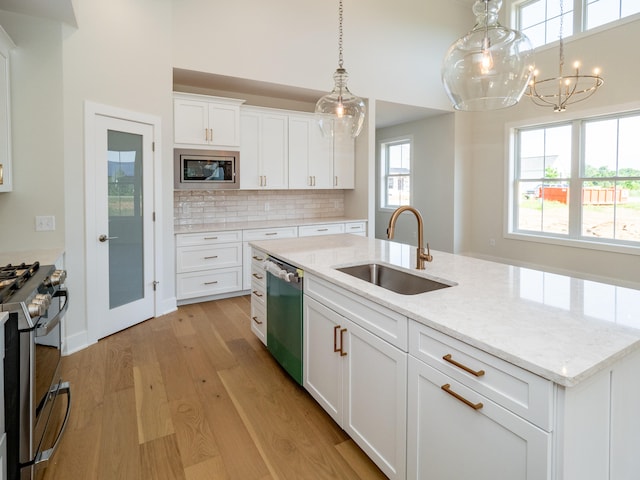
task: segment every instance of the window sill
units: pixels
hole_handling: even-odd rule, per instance
[[[520,232],[509,232],[504,235],[504,238],[525,241],[569,247],[579,248],[625,254],[634,255],[640,255],[640,246],[625,245],[608,243],[605,241],[592,241],[580,239],[554,237],[531,234]]]

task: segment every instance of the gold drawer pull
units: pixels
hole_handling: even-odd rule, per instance
[[[204,285],[209,285],[216,284],[219,282],[217,281],[211,281],[209,282],[204,282]]]
[[[340,325],[335,325],[334,327],[333,344],[334,348],[334,352],[339,352],[340,350],[337,346],[337,333],[340,328]]]
[[[442,359],[452,364],[477,377],[483,376],[486,372],[484,370],[480,370],[476,371],[452,359],[452,355],[451,354],[447,354],[441,358],[444,358]]]
[[[475,404],[460,395],[452,390],[450,384],[441,385],[441,389],[452,396],[470,407],[475,410],[479,410],[479,409],[483,408],[483,403],[479,402]]]
[[[205,260],[210,259],[215,259],[219,257],[216,255],[212,255],[214,256],[205,256],[204,258]]]
[[[252,319],[255,323],[259,324],[263,324],[263,322],[258,320],[256,316],[253,316]]]
[[[263,261],[264,259],[263,257],[255,256],[252,257],[252,258],[257,261]]]
[[[269,232],[264,234],[267,236],[279,235],[278,234],[278,232]]]
[[[344,343],[344,339],[343,335],[347,330],[346,328],[342,328],[340,331],[340,356],[346,356],[347,354],[348,353],[343,350]]]
[[[321,228],[316,230],[319,232],[322,232],[330,230],[327,228]]]
[[[204,240],[216,240],[218,239],[217,235],[216,237],[204,237]]]
[[[255,273],[253,273],[252,276],[259,280],[262,280],[264,277],[261,275],[259,275]]]
[[[258,297],[262,297],[263,295],[257,291],[255,289],[252,293]]]

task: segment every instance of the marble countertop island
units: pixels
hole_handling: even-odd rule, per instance
[[[561,385],[571,387],[640,348],[640,290],[628,288],[436,251],[432,251],[434,259],[421,271],[415,269],[416,247],[387,241],[349,235],[327,236],[262,241],[250,243],[270,254],[356,294],[396,311],[412,319]],[[452,287],[415,295],[398,294],[334,269],[366,262],[378,262],[396,266],[416,274],[457,284]]]

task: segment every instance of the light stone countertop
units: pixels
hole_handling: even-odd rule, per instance
[[[34,249],[19,251],[14,251],[0,252],[0,265],[3,266],[9,264],[18,264],[23,262],[27,264],[33,263],[37,261],[42,265],[54,265],[61,261],[65,251],[61,248],[52,248],[50,249]]]
[[[242,230],[268,228],[323,224],[357,222],[368,221],[364,218],[344,217],[328,217],[324,218],[291,219],[269,220],[246,221],[240,222],[223,222],[195,225],[174,226],[174,234],[197,233],[212,231],[219,231]]]
[[[350,235],[327,236],[259,241],[250,243],[270,254],[370,300],[545,378],[567,387],[574,386],[632,352],[640,349],[640,290],[622,287],[431,250],[434,258],[424,271],[415,270],[415,247],[392,242]],[[408,269],[413,273],[458,284],[452,287],[416,295],[398,294],[335,270],[335,268],[374,261]]]

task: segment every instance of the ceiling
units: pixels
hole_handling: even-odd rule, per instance
[[[0,9],[12,12],[57,20],[77,28],[77,24],[71,0],[0,0]]]
[[[174,84],[218,91],[227,92],[231,95],[253,95],[272,98],[276,98],[314,104],[322,96],[327,93],[315,90],[265,82],[181,69],[173,69],[173,76]],[[383,128],[418,120],[445,113],[444,111],[382,101],[376,101],[376,128]]]

